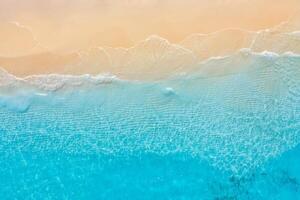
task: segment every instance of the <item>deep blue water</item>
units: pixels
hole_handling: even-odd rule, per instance
[[[206,78],[196,75],[155,82],[132,82],[120,81],[88,87],[77,87],[56,92],[49,92],[46,96],[38,94],[36,90],[26,89],[14,91],[9,94],[0,94],[0,199],[216,199],[220,200],[269,199],[300,199],[300,97],[298,59],[278,60],[274,65],[244,73],[212,78]]]

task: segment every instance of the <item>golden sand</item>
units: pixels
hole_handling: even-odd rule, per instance
[[[131,78],[139,77],[143,74],[158,78],[174,71],[183,72],[198,62],[214,56],[225,56],[233,53],[242,48],[251,48],[258,51],[268,50],[278,52],[293,51],[300,52],[299,39],[298,35],[286,39],[285,35],[274,31],[257,34],[256,31],[273,27],[286,21],[300,9],[300,1],[296,0],[237,0],[233,1],[225,0],[213,0],[209,1],[195,0],[126,0],[98,0],[73,0],[75,1],[59,0],[46,1],[36,0],[21,1],[13,0],[2,0],[0,4],[0,66],[12,73],[19,76],[24,76],[32,74],[57,73],[65,73],[74,74],[89,73],[94,74],[107,72]],[[289,31],[294,31],[298,29],[299,18],[295,17],[292,24],[282,26],[280,30]],[[284,47],[274,45],[274,41],[283,41]],[[156,38],[150,37],[152,35],[161,36]]]

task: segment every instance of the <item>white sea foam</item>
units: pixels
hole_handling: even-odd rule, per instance
[[[91,85],[95,85],[109,83],[118,80],[116,76],[107,74],[94,76],[88,74],[75,76],[77,75],[48,74],[46,75],[33,75],[22,78],[16,77],[10,74],[6,71],[0,68],[0,88],[11,87],[18,87],[16,86],[25,87],[31,87],[47,91],[55,91],[61,89],[65,87],[76,87],[90,84]],[[42,93],[36,93],[39,94],[44,94]]]
[[[101,75],[93,76],[88,74],[76,76],[74,75],[64,75],[54,74],[50,74],[48,75],[34,75],[26,77],[22,80],[24,81],[28,84],[39,88],[40,89],[47,90],[51,90],[51,91],[60,89],[67,86],[74,87],[81,86],[85,84],[91,84],[96,85],[98,84],[109,83],[116,79],[116,77],[115,76],[107,75]]]

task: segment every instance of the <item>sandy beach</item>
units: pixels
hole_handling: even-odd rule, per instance
[[[146,78],[155,79],[163,78],[173,73],[184,73],[190,71],[200,62],[213,57],[221,57],[230,55],[244,48],[248,48],[255,52],[269,51],[277,53],[291,52],[300,53],[300,34],[295,33],[300,27],[299,12],[300,2],[295,0],[280,1],[262,0],[248,1],[244,0],[232,1],[219,1],[215,0],[207,2],[193,0],[187,1],[157,1],[153,0],[137,1],[97,1],[93,0],[89,1],[77,0],[71,4],[66,1],[55,0],[50,2],[33,0],[15,3],[5,0],[0,2],[0,37],[2,41],[0,45],[0,66],[12,74],[22,77],[34,74],[58,73],[63,74],[94,74],[111,73],[125,78],[134,79]]]

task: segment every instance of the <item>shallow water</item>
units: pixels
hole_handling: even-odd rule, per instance
[[[16,89],[8,93],[2,92],[0,99],[0,159],[1,163],[0,174],[0,193],[3,199],[243,199],[300,199],[300,114],[299,57],[273,57],[263,56],[249,64],[258,67],[224,76],[207,77],[199,72],[166,80],[149,82],[134,82],[117,80],[107,83],[85,86],[79,86],[51,92],[34,89]]]

